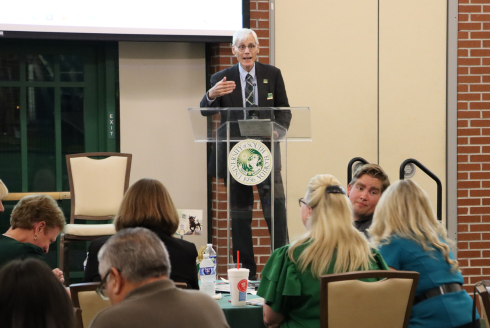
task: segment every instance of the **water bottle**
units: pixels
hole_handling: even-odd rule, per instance
[[[216,275],[214,263],[213,263],[208,254],[204,254],[203,259],[200,264],[200,280],[201,278],[200,290],[205,293],[211,296],[215,296],[215,289]]]
[[[209,255],[209,260],[210,258],[213,262],[216,270],[217,266],[216,259],[216,255],[217,255],[215,251],[212,246],[212,244],[207,244],[207,247],[204,253]]]

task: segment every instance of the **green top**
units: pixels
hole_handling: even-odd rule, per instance
[[[35,258],[45,262],[44,254],[41,248],[30,243],[22,243],[12,238],[0,234],[0,267],[11,261],[16,259],[31,258]]]
[[[267,305],[269,305],[274,312],[285,314],[286,320],[281,325],[282,328],[310,327],[320,327],[320,280],[314,277],[311,272],[311,265],[308,266],[305,272],[300,272],[299,267],[288,257],[288,251],[290,244],[286,246],[276,249],[267,262],[262,272],[262,279],[257,294],[265,299]],[[369,270],[387,270],[389,269],[382,257],[376,250],[372,249],[374,260],[370,265]],[[293,256],[296,261],[307,245],[308,243],[296,247]],[[330,266],[325,274],[330,274],[334,273],[334,269],[336,256],[335,252]],[[373,281],[373,279],[367,279],[363,281]]]

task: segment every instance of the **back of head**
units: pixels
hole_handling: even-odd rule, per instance
[[[0,201],[8,195],[8,190],[6,186],[3,182],[4,181],[0,180]]]
[[[340,182],[333,176],[328,174],[313,176],[308,185],[305,200],[308,206],[312,207],[312,214],[308,223],[312,236],[317,234],[320,239],[323,235],[321,231],[329,230],[330,231],[352,226],[352,216],[351,205],[345,194],[331,193],[326,192],[327,186],[340,186]]]
[[[332,175],[327,174],[314,176],[308,185],[305,199],[306,205],[312,208],[312,213],[307,223],[308,232],[300,239],[292,243],[289,253],[291,260],[295,247],[306,242],[310,242],[300,256],[299,260],[300,268],[305,269],[308,264],[312,264],[312,272],[316,277],[325,273],[331,263],[332,257],[336,252],[335,273],[358,270],[360,268],[367,270],[372,257],[369,243],[360,232],[356,230],[352,223],[352,215],[351,204],[340,185],[339,181]]]
[[[22,198],[15,206],[11,214],[10,222],[13,229],[19,228],[24,229],[31,229],[34,224],[42,221],[46,222],[46,229],[58,228],[63,231],[65,223],[65,216],[55,200],[49,196],[40,194],[38,195],[30,195]]]
[[[6,265],[0,272],[0,321],[2,327],[23,328],[74,328],[75,324],[73,306],[69,297],[63,286],[46,264],[35,259],[28,259],[24,260],[15,260]]]
[[[447,234],[444,227],[438,222],[427,193],[423,190],[413,181],[411,179],[398,181],[391,185],[382,196],[374,213],[373,222],[369,230],[374,246],[388,242],[395,235],[416,241],[427,251],[428,245],[432,245],[443,252],[447,262],[457,268],[457,261],[449,260],[449,248],[446,244],[441,242],[440,238],[444,239],[448,244]]]
[[[171,267],[167,250],[162,242],[155,233],[145,228],[130,228],[119,231],[108,240],[100,250],[98,255],[100,272],[103,274],[113,267],[118,269],[123,277],[132,283],[139,283],[149,278],[166,276],[170,276]]]
[[[232,39],[233,45],[237,45],[237,42],[240,42],[241,40],[245,40],[251,33],[253,35],[256,44],[259,44],[258,38],[256,33],[252,30],[247,28],[245,28],[238,30],[233,36],[233,41]]]
[[[119,210],[114,222],[117,231],[128,228],[143,227],[155,231],[162,231],[170,235],[174,234],[178,227],[179,219],[175,206],[167,190],[160,181],[153,179],[140,179],[129,188],[124,196]]]
[[[382,196],[375,211],[373,222],[370,232],[374,242],[378,243],[383,239],[389,238],[393,234],[408,238],[413,238],[419,240],[425,240],[427,235],[436,235],[443,232],[442,227],[437,221],[436,217],[427,194],[413,181],[409,179],[398,181],[391,185]]]
[[[383,193],[390,185],[389,177],[385,172],[379,165],[375,164],[365,164],[360,167],[355,171],[351,181],[350,180],[349,185],[353,186],[358,179],[365,174],[373,178],[380,180],[382,184],[382,188],[381,193]]]

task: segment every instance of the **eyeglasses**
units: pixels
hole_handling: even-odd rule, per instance
[[[107,295],[107,288],[106,290],[107,281],[109,277],[111,272],[109,268],[109,272],[105,275],[101,282],[99,286],[97,287],[96,292],[101,298],[105,300],[109,300],[108,296]],[[120,272],[122,271],[116,268],[117,271]]]
[[[241,52],[245,51],[248,46],[248,48],[251,52],[252,51],[256,48],[256,45],[255,44],[251,44],[247,46],[246,45],[242,45],[236,46]]]
[[[298,199],[299,205],[299,207],[302,207],[302,204],[307,205],[307,203],[305,202],[303,197]]]

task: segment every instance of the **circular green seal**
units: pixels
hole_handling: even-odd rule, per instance
[[[228,159],[228,165],[230,173],[235,180],[245,185],[255,185],[264,181],[269,175],[272,169],[272,157],[270,151],[262,142],[251,139],[247,139],[235,145],[230,152]]]

